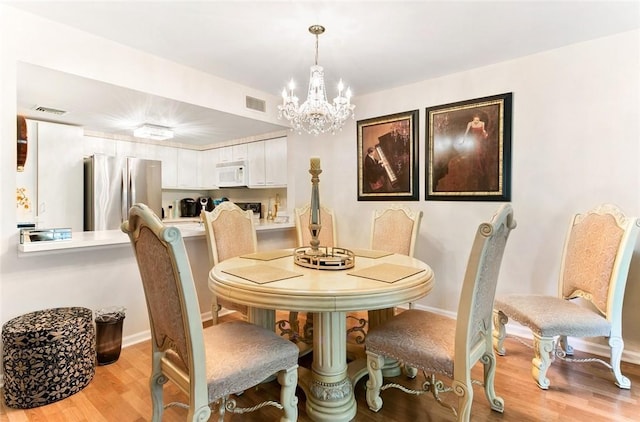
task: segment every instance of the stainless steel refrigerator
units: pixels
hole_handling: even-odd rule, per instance
[[[136,203],[143,203],[150,207],[161,218],[162,207],[161,161],[124,157],[116,157],[99,154],[84,158],[84,231],[90,231],[119,229],[122,222],[128,218],[129,208]]]

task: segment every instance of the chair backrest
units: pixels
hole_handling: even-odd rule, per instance
[[[336,223],[334,213],[332,209],[320,205],[320,215],[321,229],[319,235],[320,246],[327,246],[332,247],[337,246]],[[298,247],[310,246],[311,235],[309,230],[310,212],[310,204],[307,204],[302,207],[294,209],[295,223]]]
[[[570,224],[564,247],[560,276],[559,295],[566,299],[580,297],[590,301],[610,322],[614,319],[621,320],[622,305],[630,262],[638,236],[639,220],[635,218],[627,218],[615,205],[604,204],[586,213],[575,215]]]
[[[374,211],[371,230],[370,247],[372,249],[402,254],[410,256],[414,256],[415,245],[419,229],[420,222],[423,214],[422,211],[414,211],[402,205],[394,204],[387,208]]]
[[[475,363],[484,353],[492,353],[492,319],[493,305],[499,272],[507,240],[511,231],[516,225],[513,215],[512,207],[508,204],[503,204],[489,222],[482,223],[478,227],[468,261],[458,307],[455,338],[455,361]],[[453,370],[465,370],[465,365],[456,365]],[[475,351],[478,356],[469,356]]]
[[[129,219],[122,224],[122,231],[128,234],[136,257],[145,295],[151,329],[154,360],[158,359],[157,353],[172,350],[182,361],[190,374],[206,374],[205,353],[200,311],[191,269],[183,240],[179,229],[165,226],[149,207],[143,204],[136,204],[129,210]],[[206,398],[206,382],[198,383],[191,383],[192,393]],[[193,391],[204,387],[204,391]]]
[[[215,265],[226,259],[257,251],[257,239],[253,219],[253,212],[250,210],[243,210],[232,202],[226,201],[216,206],[213,211],[201,211],[205,226],[205,233],[208,245],[209,255],[211,265]]]

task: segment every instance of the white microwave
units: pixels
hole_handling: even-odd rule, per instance
[[[248,182],[248,169],[245,162],[230,162],[226,163],[220,163],[216,165],[216,182],[218,187],[232,187],[247,186]]]

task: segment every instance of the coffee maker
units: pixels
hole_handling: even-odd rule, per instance
[[[200,208],[197,202],[192,198],[185,198],[180,201],[180,205],[181,217],[195,217],[199,216],[200,212]]]

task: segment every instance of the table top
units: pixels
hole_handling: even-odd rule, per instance
[[[241,304],[263,309],[317,312],[371,310],[389,308],[404,303],[415,301],[427,295],[433,287],[434,277],[432,269],[425,263],[417,259],[402,254],[393,254],[377,258],[355,256],[355,267],[344,270],[321,270],[303,267],[294,263],[292,250],[287,250],[288,254],[282,257],[268,260],[237,257],[226,260],[213,267],[209,275],[209,288],[217,296]],[[379,265],[381,270],[391,268],[417,271],[417,273],[389,282],[359,276],[351,274]],[[259,273],[262,269],[287,272],[292,277],[261,283],[229,273],[242,271],[248,273],[254,270]]]

